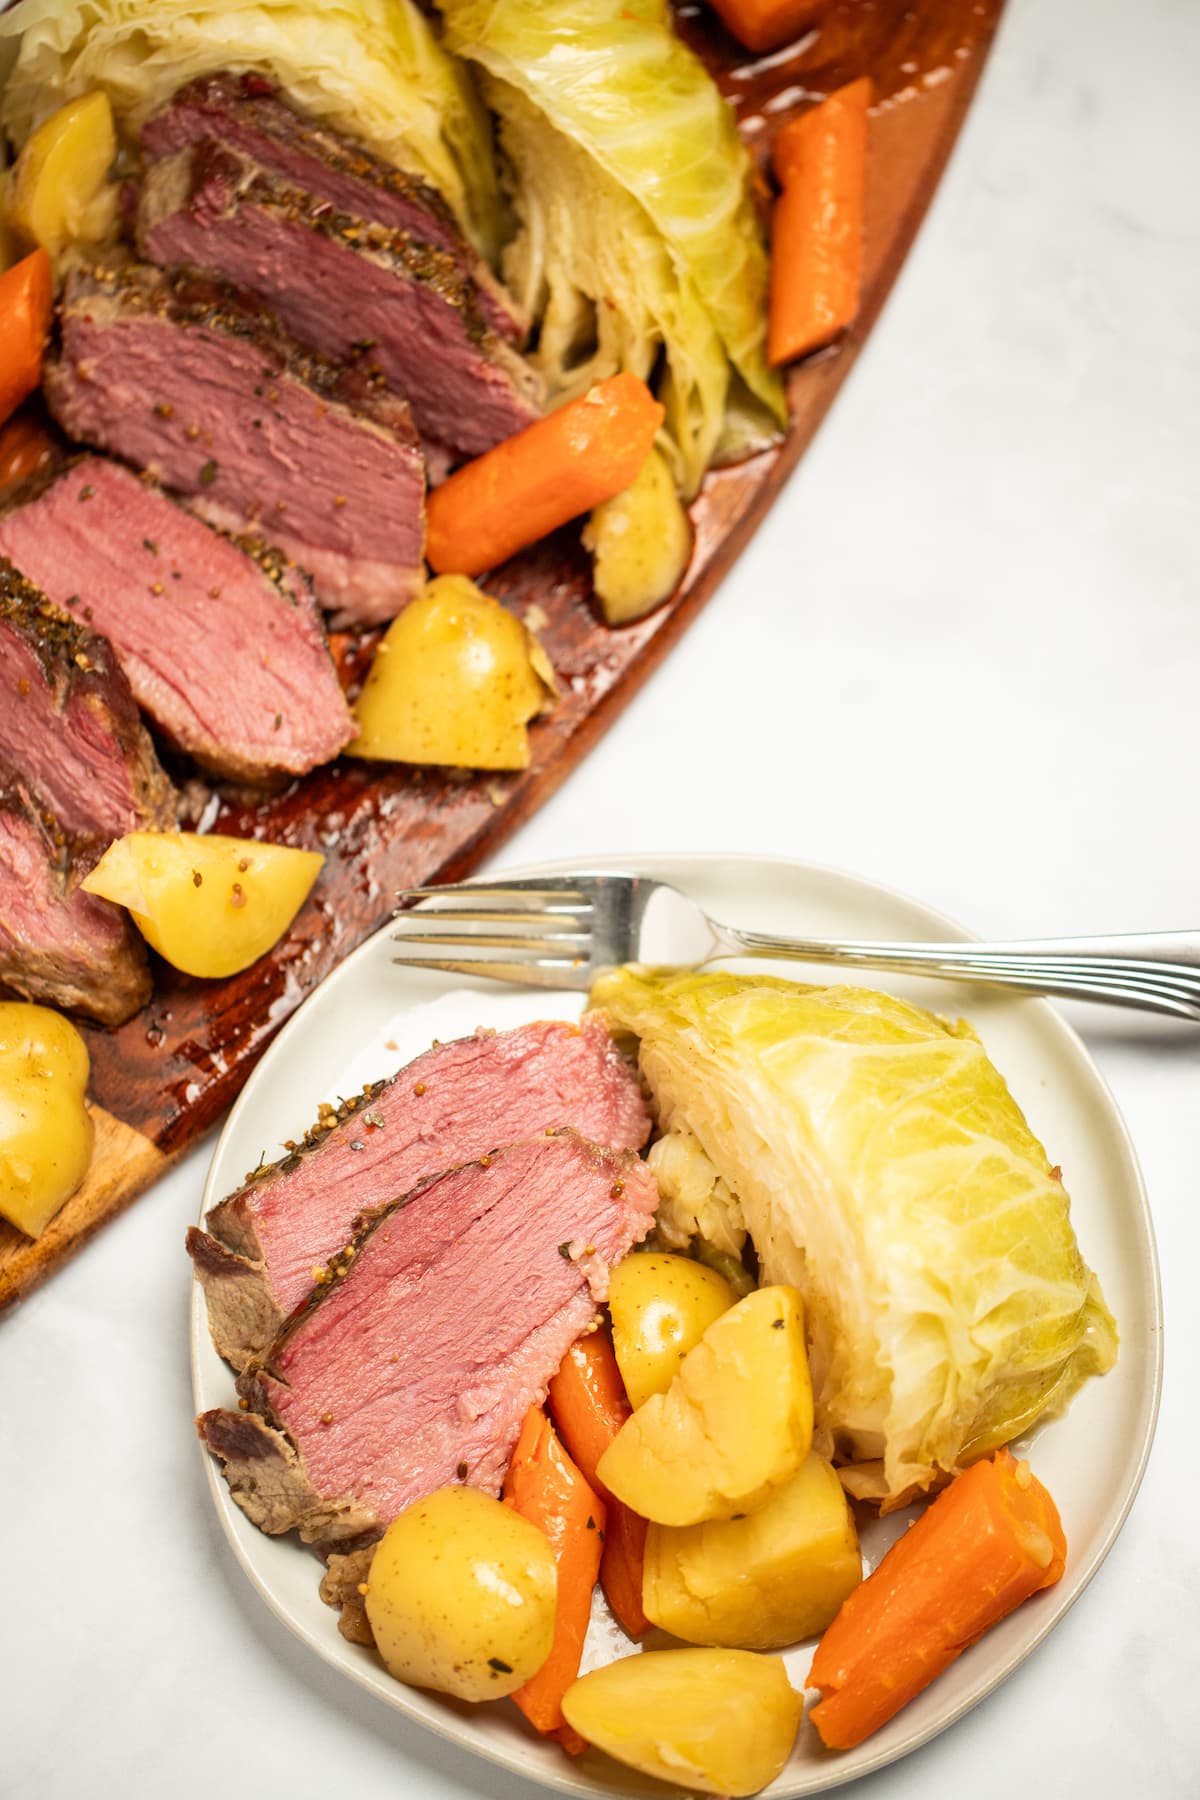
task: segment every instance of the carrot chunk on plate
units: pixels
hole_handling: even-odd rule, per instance
[[[551,1654],[535,1675],[513,1693],[512,1699],[540,1733],[554,1735],[571,1754],[580,1754],[586,1745],[567,1723],[561,1699],[578,1675],[604,1539],[605,1507],[563,1447],[540,1406],[528,1410],[504,1483],[503,1499],[547,1537],[556,1562],[557,1594],[554,1636]]]
[[[607,1504],[607,1528],[599,1578],[617,1621],[632,1639],[640,1639],[651,1624],[642,1607],[643,1579],[647,1521],[608,1494],[596,1477],[596,1464],[632,1412],[610,1340],[605,1333],[597,1330],[579,1339],[568,1353],[550,1385],[548,1396],[554,1419],[570,1453]]]
[[[851,1749],[882,1726],[973,1643],[1031,1595],[1055,1583],[1064,1571],[1067,1547],[1058,1513],[1050,1494],[1006,1448],[957,1476],[888,1552],[871,1576],[850,1595],[819,1643],[807,1680],[823,1694],[809,1715],[827,1748]]]

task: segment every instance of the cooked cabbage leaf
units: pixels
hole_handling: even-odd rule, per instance
[[[222,69],[267,72],[300,109],[437,185],[480,247],[494,253],[502,219],[490,124],[467,71],[443,50],[434,30],[412,0],[25,0],[18,10],[0,18],[0,38],[20,39],[16,64],[3,93],[0,122],[19,147],[38,124],[64,101],[99,87],[107,92],[120,124],[131,134],[176,88],[196,76]]]
[[[565,0],[551,7],[534,0],[441,0],[449,47],[488,71],[487,98],[501,119],[501,142],[516,174],[514,201],[521,228],[505,259],[506,278],[542,324],[538,357],[552,396],[565,398],[621,366],[647,377],[665,351],[664,400],[680,486],[690,495],[713,456],[734,454],[763,441],[786,414],[781,385],[765,358],[767,262],[751,193],[750,164],[729,110],[702,65],[674,34],[665,0]]]
[[[648,1152],[647,1161],[655,1177],[659,1198],[655,1221],[658,1238],[670,1250],[688,1250],[697,1239],[725,1256],[740,1257],[747,1233],[737,1199],[688,1129],[677,1127],[659,1137]]]
[[[1066,1192],[1004,1082],[970,1028],[865,989],[808,987],[765,976],[661,973],[628,967],[600,980],[591,997],[619,1031],[631,1032],[665,1132],[688,1131],[735,1198],[758,1253],[764,1281],[796,1284],[805,1297],[820,1448],[839,1462],[847,1489],[892,1510],[1066,1404],[1086,1376],[1109,1369],[1116,1357],[1116,1327],[1075,1240]]]

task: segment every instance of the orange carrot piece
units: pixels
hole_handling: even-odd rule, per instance
[[[548,1397],[555,1422],[569,1450],[590,1482],[596,1483],[596,1470],[599,1460],[633,1410],[629,1403],[610,1339],[605,1331],[599,1329],[586,1333],[573,1344],[549,1385]]]
[[[0,494],[46,466],[55,454],[55,442],[37,409],[26,406],[19,409],[0,429]]]
[[[711,0],[712,6],[730,33],[743,45],[757,53],[772,50],[796,39],[830,9],[833,0]]]
[[[596,1466],[631,1411],[608,1334],[598,1330],[582,1337],[572,1347],[549,1386],[549,1400],[555,1422],[568,1449],[607,1506],[607,1529],[599,1576],[612,1612],[627,1635],[637,1641],[651,1626],[641,1604],[647,1522],[614,1497],[596,1477]]]
[[[0,275],[0,424],[9,418],[19,404],[38,386],[52,315],[53,293],[51,266],[46,252],[39,248]]]
[[[529,1408],[504,1482],[503,1499],[544,1534],[554,1553],[557,1571],[557,1600],[554,1639],[550,1655],[537,1673],[511,1696],[539,1732],[556,1735],[569,1751],[579,1754],[584,1742],[567,1724],[561,1706],[562,1696],[578,1675],[604,1539],[605,1507],[564,1449],[540,1407]]]
[[[864,77],[851,83],[783,127],[774,140],[771,159],[782,189],[772,219],[772,255],[767,354],[772,365],[780,365],[825,345],[850,324],[859,311],[869,112],[873,94],[872,82]]]
[[[960,1474],[891,1548],[871,1576],[849,1596],[818,1645],[807,1681],[823,1694],[809,1714],[827,1748],[853,1748],[890,1719],[986,1631],[1034,1593],[1055,1583],[1064,1571],[1067,1545],[1057,1510],[1048,1492],[1006,1448]]]
[[[563,1726],[547,1734],[555,1739],[570,1756],[581,1756],[588,1747],[587,1741],[568,1724],[564,1722]]]
[[[426,558],[436,573],[481,574],[570,520],[628,488],[644,464],[665,414],[644,383],[630,373],[621,373],[598,383],[580,397],[540,419],[454,473],[428,496]]]
[[[609,1516],[600,1572],[601,1583],[610,1608],[618,1623],[630,1638],[637,1641],[650,1629],[651,1622],[645,1612],[642,1601],[647,1521],[614,1497],[607,1500]]]

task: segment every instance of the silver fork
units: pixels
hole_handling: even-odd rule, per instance
[[[675,887],[645,876],[579,872],[568,876],[480,882],[404,890],[395,922],[395,940],[405,948],[397,963],[550,988],[588,989],[602,969],[627,962],[696,967],[725,957],[765,956],[997,984],[1036,993],[1103,1002],[1200,1021],[1200,931],[993,943],[891,943],[790,938],[720,925]]]

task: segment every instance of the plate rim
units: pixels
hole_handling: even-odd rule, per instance
[[[1163,1384],[1164,1330],[1161,1266],[1144,1174],[1128,1126],[1107,1080],[1077,1030],[1044,998],[1006,994],[1012,1005],[1038,1009],[1042,1028],[1082,1065],[1106,1104],[1109,1123],[1123,1147],[1149,1263],[1142,1280],[1148,1303],[1147,1334],[1152,1341],[1144,1385],[1150,1389],[1140,1437],[1120,1505],[1100,1539],[1076,1569],[1071,1590],[1027,1639],[948,1711],[846,1768],[831,1763],[820,1788],[793,1790],[796,1797],[827,1792],[880,1771],[930,1743],[979,1706],[1031,1656],[1085,1593],[1124,1527],[1144,1479],[1157,1428]],[[419,1704],[420,1692],[396,1683],[396,1693],[384,1692],[367,1672],[345,1662],[338,1642],[325,1642],[276,1598],[238,1536],[238,1514],[212,1456],[203,1456],[210,1495],[226,1539],[249,1582],[278,1621],[334,1671],[410,1722],[466,1753],[546,1788],[592,1800],[601,1792],[622,1800],[633,1790],[576,1779],[569,1764],[553,1772],[529,1767],[529,1754],[539,1746],[467,1741],[454,1713],[430,1713]],[[853,871],[800,858],[736,851],[608,852],[500,866],[473,874],[469,882],[595,872],[663,873],[705,863],[717,868],[752,867],[844,882],[923,913],[931,928],[961,942],[978,938],[956,920],[905,891]],[[213,1201],[211,1192],[223,1148],[252,1102],[263,1073],[306,1026],[309,1010],[363,961],[371,961],[393,928],[390,917],[318,983],[283,1027],[254,1068],[225,1119],[210,1156],[201,1198],[200,1224]],[[211,1349],[203,1291],[194,1279],[188,1308],[192,1398],[198,1410],[204,1407],[202,1358]],[[788,1791],[773,1782],[763,1791],[769,1799],[788,1800]]]

